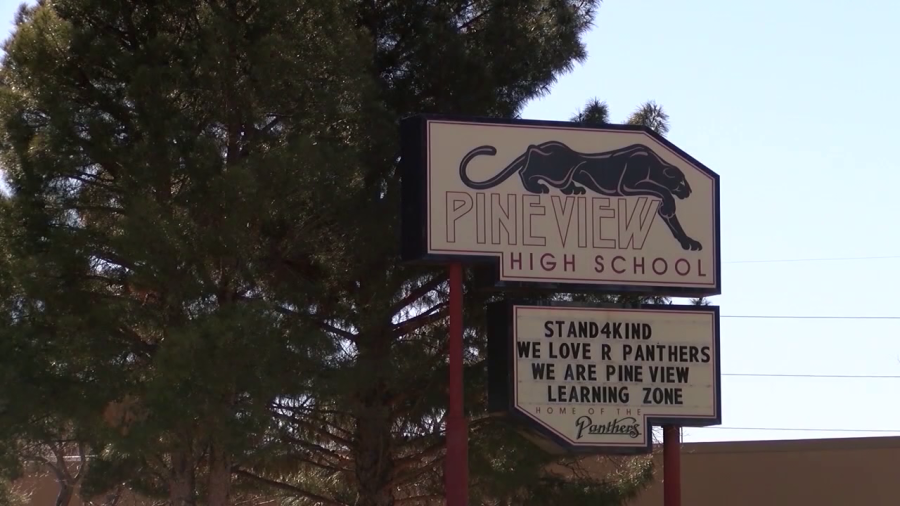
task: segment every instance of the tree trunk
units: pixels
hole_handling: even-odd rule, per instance
[[[172,453],[172,472],[169,485],[170,500],[171,506],[195,506],[195,497],[194,464],[189,452],[185,451]]]
[[[375,398],[362,409],[357,417],[356,424],[357,453],[356,460],[356,473],[359,484],[360,497],[357,506],[393,506],[394,500],[391,483],[393,470],[393,465],[391,451],[391,428],[392,422],[389,410],[386,406],[378,406],[380,399]]]
[[[60,488],[56,499],[55,506],[68,506],[73,498],[74,488],[64,481],[59,481]]]
[[[74,492],[74,482],[66,466],[64,452],[57,446],[51,445],[52,450],[56,459],[55,464],[45,460],[45,462],[56,479],[59,486],[59,491],[55,502],[55,506],[68,506],[72,499]]]
[[[383,336],[373,336],[372,342],[361,344],[365,338],[360,339],[359,362],[362,370],[356,417],[355,437],[356,441],[356,475],[359,486],[359,497],[356,506],[394,506],[394,501],[392,482],[393,469],[392,450],[392,433],[393,417],[382,371],[389,366],[389,354],[385,351],[390,344],[377,342]]]
[[[208,484],[208,495],[207,506],[229,506],[232,481],[231,470],[231,463],[227,453],[218,446],[214,444],[210,446],[210,454]]]

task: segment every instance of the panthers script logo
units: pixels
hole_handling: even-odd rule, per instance
[[[467,174],[467,166],[477,156],[495,156],[497,151],[495,147],[487,145],[474,148],[462,158],[459,169],[462,182],[471,189],[484,190],[498,186],[514,174],[518,174],[526,191],[536,194],[550,193],[548,185],[556,188],[566,195],[584,195],[587,189],[604,196],[615,197],[645,196],[657,198],[662,202],[657,211],[683,249],[697,251],[702,249],[701,243],[688,236],[683,229],[677,217],[675,198],[684,199],[690,196],[691,188],[681,170],[660,158],[655,152],[645,145],[637,144],[605,152],[587,154],[578,152],[559,141],[551,141],[531,146],[499,173],[487,180],[480,182],[472,181]]]

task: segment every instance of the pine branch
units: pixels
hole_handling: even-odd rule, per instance
[[[442,435],[438,442],[416,454],[396,460],[395,463],[396,469],[391,481],[395,486],[401,484],[410,482],[415,480],[424,474],[434,469],[434,467],[444,461],[446,455],[441,455],[442,451],[445,447],[446,441]],[[469,425],[470,433],[474,433],[482,429],[486,423],[491,421],[493,417],[484,417],[478,419],[472,420]],[[432,461],[422,464],[417,469],[415,459],[430,457],[437,456]],[[427,435],[417,439],[419,440],[433,437],[433,435]],[[405,474],[400,473],[413,468],[413,470]]]
[[[307,413],[316,413],[324,415],[328,415],[344,417],[353,417],[352,413],[348,411],[343,411],[315,408],[309,408],[305,406],[292,406],[279,403],[273,403],[272,405],[277,408],[292,411],[303,411]]]
[[[397,314],[406,307],[410,305],[417,300],[421,298],[448,280],[448,275],[444,273],[433,278],[421,285],[410,291],[411,292],[398,301],[391,307],[390,312],[392,316]]]
[[[446,380],[444,376],[438,378],[436,374],[431,374],[427,382],[423,384],[419,382],[410,385],[403,391],[396,394],[391,400],[391,405],[395,407],[415,395],[416,401],[407,409],[401,411],[397,410],[397,415],[412,413],[426,400],[419,393],[431,389],[437,382]],[[431,372],[435,371],[447,355],[449,348],[449,340],[445,339],[441,341],[440,347],[433,352],[433,360],[427,370]]]
[[[403,484],[413,482],[423,475],[429,472],[434,471],[436,467],[445,461],[445,455],[438,457],[403,475],[397,474],[393,475],[390,483],[394,486],[399,486]]]
[[[320,413],[324,414],[328,411],[322,411],[312,408],[298,407],[289,407],[285,406],[280,408],[296,413],[298,411],[302,411],[305,413],[303,417],[320,423],[342,433],[347,438],[352,437],[352,433],[341,427],[328,421],[312,415],[314,413]],[[295,416],[289,416],[278,414],[277,416],[284,420],[300,423],[300,419]],[[338,443],[350,448],[353,446],[347,446],[349,444],[349,439],[340,439],[346,443],[340,442]],[[335,438],[339,438],[341,437],[327,433]]]
[[[420,329],[446,317],[447,302],[440,302],[422,313],[412,318],[406,320],[395,325],[392,333],[394,337],[398,337],[412,333]]]
[[[93,205],[72,205],[66,207],[69,209],[80,212],[102,212],[119,215],[120,216],[125,216],[125,210],[121,208],[116,208],[111,206]]]
[[[111,264],[127,268],[131,270],[136,270],[136,265],[131,261],[112,251],[106,250],[92,252],[92,256]]]
[[[306,441],[287,435],[282,435],[280,440],[298,446],[312,452],[316,452],[321,455],[323,460],[327,461],[328,465],[344,471],[349,471],[352,460],[322,446],[317,444]],[[346,463],[347,467],[342,466],[341,463]]]
[[[78,482],[84,474],[84,472],[87,466],[87,459],[86,457],[85,444],[79,440],[78,445],[79,467],[74,479],[75,482]]]
[[[291,454],[290,458],[299,462],[305,463],[323,470],[331,472],[349,472],[351,469],[333,466],[327,463],[320,462],[313,459],[313,453],[310,452],[302,456],[295,454]]]
[[[458,29],[460,33],[469,33],[469,29],[472,25],[480,20],[487,15],[492,13],[494,9],[493,5],[492,7],[485,9],[480,13],[464,23],[460,25]]]
[[[430,494],[428,495],[422,495],[396,499],[394,502],[395,505],[412,504],[418,503],[421,504],[424,500],[427,504],[433,501],[443,501],[445,498],[445,496],[441,494]]]
[[[442,459],[441,455],[446,447],[446,439],[440,435],[438,442],[412,455],[394,460],[393,481],[396,483],[401,483],[409,481],[414,476],[418,476],[421,468],[429,468],[434,465],[435,461],[439,461]],[[431,459],[428,463],[423,463],[422,460]],[[411,469],[415,470],[411,473],[406,473]]]
[[[317,326],[326,332],[331,333],[355,343],[357,339],[357,335],[333,326],[327,323],[314,315],[304,314],[276,305],[275,310],[280,313],[285,315],[292,316],[305,320]]]
[[[341,502],[313,493],[298,487],[259,476],[242,469],[235,468],[233,471],[238,475],[266,485],[275,488],[291,493],[310,500],[317,501],[322,504],[330,506],[351,506],[347,503]]]

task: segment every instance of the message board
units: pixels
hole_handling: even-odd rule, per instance
[[[717,306],[689,306],[655,305],[632,309],[621,307],[592,307],[570,304],[533,305],[502,302],[488,306],[489,407],[492,411],[506,413],[562,451],[587,451],[611,453],[637,453],[649,451],[652,445],[651,425],[706,426],[721,424],[721,407],[719,359],[719,312]]]
[[[574,123],[519,120],[456,119],[444,116],[417,116],[405,119],[401,126],[402,215],[403,257],[408,261],[443,263],[454,261],[483,263],[497,288],[544,287],[554,290],[659,293],[671,295],[720,295],[719,176],[659,135],[644,127],[627,125],[589,126]]]

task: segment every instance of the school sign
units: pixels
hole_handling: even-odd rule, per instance
[[[405,260],[444,263],[461,260],[491,266],[496,287],[539,286],[555,290],[657,293],[688,296],[720,295],[721,291],[719,244],[719,176],[660,136],[643,127],[618,125],[595,128],[560,122],[456,119],[444,116],[417,116],[405,119],[400,129],[403,137],[403,253]]]
[[[506,413],[530,428],[535,442],[552,452],[586,451],[594,452],[601,448],[608,453],[639,453],[649,450],[651,443],[651,427],[655,425],[704,426],[721,424],[721,408],[719,342],[719,315],[717,306],[645,306],[639,309],[594,307],[572,303],[527,304],[505,301],[488,306],[488,359],[489,409],[496,413]]]

